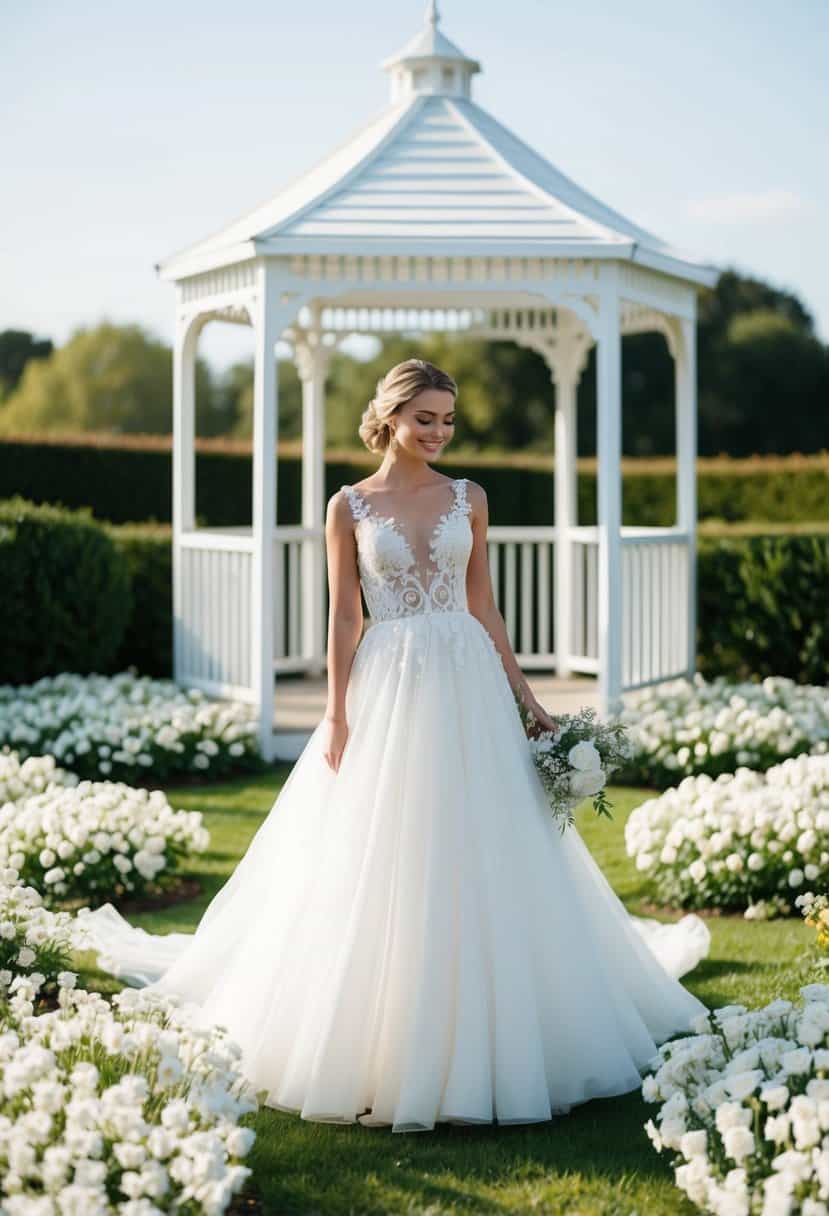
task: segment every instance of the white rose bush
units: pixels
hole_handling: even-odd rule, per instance
[[[18,755],[13,752],[0,752],[0,806],[7,802],[17,801],[26,796],[41,793],[52,785],[75,785],[80,780],[76,775],[59,768],[52,756],[31,756],[21,763]]]
[[[648,800],[631,812],[625,827],[625,848],[639,870],[649,878],[657,898],[664,904],[686,908],[715,907],[737,910],[773,905],[779,911],[792,912],[795,899],[810,883],[825,887],[829,879],[829,755],[802,754],[760,773],[745,768],[714,778],[704,775],[689,777],[657,797]]]
[[[240,1067],[241,1051],[221,1027],[199,1028],[174,1000],[128,989],[114,996],[111,1003],[99,994],[77,990],[73,972],[60,978],[57,1010],[34,1015],[34,1005],[42,977],[18,978],[0,1012],[0,1209],[7,1216],[119,1213],[123,1216],[155,1216],[162,1212],[218,1214],[225,1212],[252,1172],[242,1162],[256,1137],[252,1129],[240,1125],[240,1119],[258,1108]]]
[[[119,782],[79,781],[74,775],[36,765],[29,771],[48,772],[54,778],[39,792],[27,792],[0,805],[0,869],[18,872],[23,883],[35,889],[49,905],[77,898],[94,905],[125,895],[138,896],[161,886],[175,874],[185,856],[204,852],[211,841],[200,812],[173,809],[163,791],[134,788]],[[13,775],[16,758],[5,757],[5,771]],[[10,782],[19,793],[20,780]],[[30,760],[18,768],[22,774]]]
[[[714,777],[741,767],[763,771],[789,757],[808,752],[825,753],[829,750],[829,688],[812,685],[800,685],[784,677],[769,677],[759,682],[733,683],[721,677],[708,682],[697,673],[691,680],[680,679],[627,694],[621,718],[629,733],[634,754],[625,769],[626,780],[664,788],[686,775],[706,774]]]
[[[800,988],[801,1001],[776,1000],[752,1012],[741,1005],[727,1006],[693,1020],[693,1034],[663,1043],[644,1078],[642,1094],[646,1102],[659,1104],[658,1113],[644,1127],[656,1150],[667,1154],[674,1168],[676,1185],[703,1211],[722,1216],[825,1216],[829,1209],[829,986],[816,984]]]
[[[218,775],[233,771],[254,770],[262,767],[254,709],[240,702],[211,701],[198,689],[183,690],[171,681],[141,677],[131,670],[114,676],[62,674],[22,686],[0,685],[0,744],[24,757],[48,754],[80,777],[135,780],[149,773],[155,780],[177,774]]]
[[[596,813],[610,817],[610,804],[604,792],[608,777],[624,763],[629,753],[626,733],[618,720],[600,723],[593,708],[585,708],[574,714],[556,716],[556,731],[540,731],[530,736],[528,742],[533,762],[549,799],[553,816],[563,831],[574,823],[574,809],[586,798],[591,798]],[[537,722],[530,710],[523,719],[529,729]]]

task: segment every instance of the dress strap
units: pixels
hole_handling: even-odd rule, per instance
[[[370,508],[358,490],[350,485],[342,485],[341,489],[347,498],[354,520],[358,521],[370,514]]]
[[[454,488],[455,486],[455,508],[465,514],[471,512],[471,505],[466,498],[467,480],[466,478],[455,479]]]

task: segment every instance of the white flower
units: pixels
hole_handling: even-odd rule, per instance
[[[569,786],[574,795],[581,797],[588,797],[597,794],[604,786],[606,779],[604,771],[592,769],[585,771],[574,771],[569,778]]]
[[[789,1097],[789,1089],[784,1085],[765,1085],[761,1090],[760,1097],[766,1104],[770,1111],[776,1111],[782,1109],[788,1101]]]
[[[804,1047],[784,1052],[781,1061],[781,1068],[784,1073],[791,1076],[803,1074],[809,1071],[812,1061],[812,1053],[808,1048]]]
[[[588,740],[583,740],[572,747],[568,753],[568,761],[572,768],[581,771],[587,771],[601,769],[602,765],[600,754],[593,743]]]
[[[764,1073],[759,1068],[729,1076],[726,1081],[730,1095],[736,1100],[740,1101],[752,1094],[758,1087],[764,1079]]]
[[[704,1129],[689,1131],[682,1135],[679,1146],[680,1150],[687,1160],[691,1160],[692,1158],[705,1156],[707,1143],[707,1133]]]
[[[720,1104],[715,1110],[715,1123],[718,1131],[724,1136],[725,1132],[734,1127],[748,1127],[751,1122],[751,1111],[734,1101],[728,1101]]]
[[[732,1126],[727,1129],[723,1136],[723,1144],[726,1154],[739,1163],[752,1153],[756,1147],[753,1133],[746,1126]]]

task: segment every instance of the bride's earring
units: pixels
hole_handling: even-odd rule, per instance
[[[397,442],[395,429],[391,431],[391,447],[392,451],[397,451]]]

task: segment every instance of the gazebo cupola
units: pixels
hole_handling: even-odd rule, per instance
[[[383,61],[381,65],[391,78],[391,102],[395,103],[419,94],[439,94],[458,97],[471,98],[471,77],[482,69],[480,63],[468,57],[438,29],[439,15],[436,0],[429,0],[422,29],[396,54]]]

